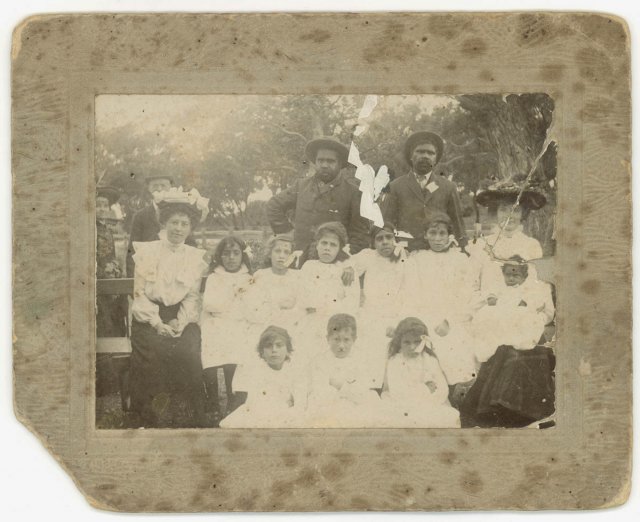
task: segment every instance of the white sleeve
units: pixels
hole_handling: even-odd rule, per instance
[[[159,306],[148,299],[145,293],[145,287],[147,282],[143,275],[136,268],[136,272],[134,280],[134,289],[132,309],[132,315],[137,321],[149,324],[155,328],[157,326],[162,323],[159,313]]]

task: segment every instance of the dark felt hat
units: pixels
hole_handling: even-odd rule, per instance
[[[440,161],[444,150],[444,141],[438,134],[428,131],[420,131],[412,134],[406,140],[404,148],[404,156],[407,163],[411,164],[410,160],[414,149],[417,145],[425,143],[432,143],[436,148],[437,154],[436,163]]]
[[[348,161],[349,149],[335,138],[331,137],[320,137],[322,138],[314,139],[307,143],[305,150],[305,155],[310,162],[314,163],[319,149],[327,149],[336,151],[342,167],[346,166]]]
[[[120,192],[117,188],[110,186],[98,186],[96,189],[96,197],[102,197],[108,200],[110,206],[116,203],[120,197]]]
[[[505,201],[512,204],[515,203],[522,188],[512,182],[499,182],[490,186],[486,189],[482,189],[477,192],[475,196],[476,202],[481,205],[487,207],[500,202]],[[534,187],[527,187],[522,192],[519,204],[523,209],[532,210],[537,210],[545,206],[547,199],[544,193]]]

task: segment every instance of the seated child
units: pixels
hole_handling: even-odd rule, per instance
[[[269,326],[260,337],[257,348],[259,357],[242,368],[234,385],[237,390],[247,392],[247,399],[245,403],[220,422],[222,428],[289,428],[299,426],[306,404],[306,394],[304,379],[300,371],[291,360],[293,350],[291,338],[285,329],[275,326]]]
[[[485,298],[483,305],[476,313],[472,323],[472,330],[475,340],[476,356],[480,363],[492,356],[500,345],[512,346],[520,350],[532,349],[542,337],[545,325],[552,321],[555,313],[550,287],[547,283],[539,281],[529,275],[529,265],[519,256],[514,256],[502,265],[503,285]]]
[[[429,249],[412,252],[409,258],[408,274],[406,280],[406,302],[412,303],[411,313],[425,319],[435,333],[433,344],[443,370],[450,385],[471,380],[478,369],[468,332],[468,325],[471,318],[472,304],[478,300],[477,293],[479,289],[479,267],[455,245],[452,234],[453,228],[449,216],[440,212],[432,212],[425,223],[425,239]]]
[[[346,228],[339,222],[328,222],[319,226],[315,234],[317,258],[306,261],[300,271],[296,306],[298,318],[295,337],[303,341],[301,351],[305,357],[312,357],[317,351],[317,339],[324,336],[324,326],[329,318],[336,313],[345,313],[356,314],[360,300],[360,287],[358,283],[345,284],[342,279],[345,262],[349,257],[343,250],[348,241]]]
[[[431,349],[426,325],[417,318],[409,317],[399,322],[389,346],[389,357],[382,397],[386,403],[387,418],[384,425],[390,427],[453,428],[460,426],[459,414],[450,404],[448,399],[449,387],[436,355]]]
[[[249,287],[244,297],[244,303],[246,307],[246,317],[258,331],[256,336],[263,330],[265,325],[271,324],[285,327],[292,326],[298,290],[298,283],[299,271],[290,269],[289,265],[292,259],[293,249],[293,234],[279,234],[271,237],[266,244],[266,256],[265,263],[266,267],[254,273],[252,283]]]
[[[233,409],[234,404],[230,400],[232,396],[232,380],[236,367],[247,359],[245,344],[241,339],[246,338],[246,326],[242,296],[248,287],[251,279],[250,265],[244,241],[236,236],[229,236],[222,239],[216,247],[211,264],[213,269],[207,279],[202,302],[201,322],[202,340],[202,364],[210,411],[217,417],[224,416],[220,410],[218,391],[218,369],[223,369],[227,401],[227,412]]]
[[[352,316],[347,314],[336,314],[329,319],[327,326],[327,348],[315,358],[310,366],[310,384],[307,415],[307,427],[377,427],[380,410],[380,399],[377,393],[369,388],[368,379],[363,374],[360,358],[355,358],[352,349],[357,337],[356,319]]]

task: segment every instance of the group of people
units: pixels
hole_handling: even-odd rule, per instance
[[[309,427],[413,427],[524,426],[553,414],[553,351],[545,345],[555,312],[550,284],[538,280],[533,260],[543,257],[540,243],[522,232],[523,213],[540,208],[547,201],[540,192],[511,186],[493,187],[477,195],[478,203],[497,208],[497,231],[473,244],[467,242],[455,185],[433,171],[445,144],[435,133],[419,132],[408,138],[404,154],[413,170],[393,181],[381,204],[385,226],[373,226],[359,215],[359,191],[341,172],[349,150],[331,137],[310,142],[305,151],[316,172],[271,198],[266,209],[274,233],[267,243],[264,267],[254,267],[243,239],[232,234],[222,239],[211,254],[188,244],[204,210],[200,196],[166,184],[155,191],[152,211],[158,222],[157,240],[133,238],[129,250],[134,276],[131,334],[131,406],[141,426],[157,427],[168,402],[179,396],[186,402],[190,426],[298,428]]]

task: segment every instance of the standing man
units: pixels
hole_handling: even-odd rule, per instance
[[[348,148],[330,136],[310,141],[306,146],[305,155],[314,166],[315,172],[313,176],[298,179],[290,186],[270,199],[266,207],[267,216],[274,233],[279,234],[294,230],[294,249],[306,252],[313,240],[315,229],[324,222],[340,221],[347,229],[351,253],[355,253],[368,245],[368,221],[360,216],[360,200],[361,194],[357,186],[348,180],[341,171],[347,164]],[[288,217],[289,212],[293,212],[292,221]]]
[[[174,184],[173,176],[161,174],[147,176],[145,180],[147,189],[152,197],[152,204],[145,207],[140,210],[133,216],[126,262],[127,276],[131,278],[134,276],[133,246],[133,242],[145,242],[154,241],[159,239],[158,235],[161,229],[159,218],[159,210],[154,198],[154,194],[168,191]],[[185,244],[192,246],[196,246],[194,238],[190,236],[186,239]]]
[[[423,131],[412,134],[405,143],[404,152],[405,159],[412,168],[409,173],[391,181],[389,193],[385,198],[382,205],[382,211],[385,222],[394,226],[396,230],[406,232],[412,235],[414,239],[409,242],[409,249],[414,250],[424,245],[424,223],[428,215],[435,210],[446,213],[452,221],[455,238],[462,248],[467,244],[466,232],[462,216],[462,211],[456,185],[442,176],[434,174],[433,169],[442,157],[444,146],[443,138],[432,132]]]

